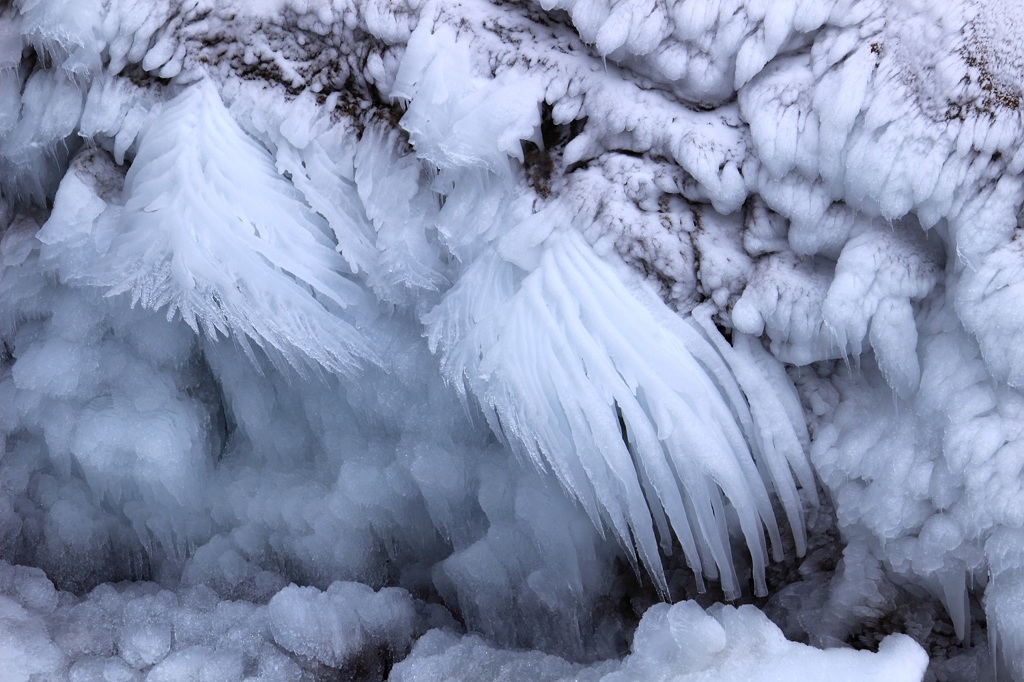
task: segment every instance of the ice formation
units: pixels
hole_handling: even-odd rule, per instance
[[[0,9],[0,668],[6,679],[136,680],[477,679],[820,679],[1024,680],[1024,362],[1020,223],[1024,192],[1024,126],[1021,119],[1024,11],[992,0],[961,0],[938,7],[916,0],[543,0],[539,2],[330,0],[15,0]]]

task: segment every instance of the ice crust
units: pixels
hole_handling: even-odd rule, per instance
[[[298,680],[332,676],[403,679],[821,679],[1024,679],[1023,313],[1019,215],[1024,201],[1020,71],[1024,13],[994,0],[932,4],[911,0],[542,0],[538,3],[263,0],[259,2],[17,0],[0,9],[0,667],[9,679]],[[709,604],[757,595],[761,607]],[[878,653],[844,648],[870,640]]]

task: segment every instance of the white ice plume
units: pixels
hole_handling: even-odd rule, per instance
[[[345,264],[326,235],[326,224],[303,202],[301,194],[276,170],[271,155],[234,122],[211,83],[203,80],[176,97],[150,122],[125,180],[124,203],[118,230],[101,268],[113,295],[127,291],[146,308],[167,310],[168,318],[178,314],[195,330],[202,328],[208,336],[230,335],[250,353],[249,341],[300,370],[318,366],[333,372],[349,372],[373,353],[350,322],[340,316],[339,311],[360,301],[361,288],[342,274]]]
[[[726,501],[734,508],[752,558],[757,593],[765,594],[764,572],[767,556],[763,533],[767,530],[777,559],[781,558],[781,543],[768,492],[773,487],[781,496],[800,548],[803,542],[802,506],[790,467],[798,473],[805,490],[814,486],[797,428],[799,413],[758,405],[775,398],[758,383],[756,369],[741,374],[740,381],[755,409],[753,417],[730,367],[708,339],[689,321],[680,321],[647,291],[629,292],[616,271],[601,261],[575,231],[559,231],[550,237],[535,269],[528,273],[494,255],[476,261],[430,317],[431,343],[443,351],[447,375],[466,384],[486,408],[494,428],[542,469],[552,471],[599,525],[607,524],[630,554],[634,547],[647,571],[665,588],[655,528],[665,551],[671,551],[673,532],[701,586],[703,575],[720,580],[727,596],[741,593],[730,548]],[[710,323],[703,334],[719,335]]]
[[[530,216],[529,195],[517,198],[501,180],[523,172],[510,164],[511,141],[537,137],[538,90],[529,81],[472,77],[463,47],[452,30],[423,21],[413,36],[395,87],[411,102],[401,125],[409,127],[414,149],[439,167],[437,189],[446,196],[437,227],[451,250],[468,261],[455,286],[425,318],[432,347],[442,352],[445,374],[475,396],[487,413],[493,430],[542,470],[551,470],[599,527],[609,526],[630,557],[635,557],[667,592],[658,546],[668,553],[677,538],[702,590],[704,576],[720,580],[727,595],[738,596],[742,590],[732,558],[726,503],[732,506],[752,558],[756,593],[765,594],[766,531],[777,559],[782,557],[781,542],[768,490],[778,491],[802,552],[803,544],[802,506],[792,474],[795,468],[805,489],[815,487],[804,452],[807,438],[796,435],[803,427],[798,408],[786,411],[777,400],[767,427],[765,418],[772,409],[758,404],[775,400],[752,361],[738,386],[731,368],[708,337],[720,334],[709,321],[702,329],[679,318],[640,284],[630,291],[631,274],[604,263],[573,227],[569,207],[556,199]],[[721,340],[719,346],[741,365],[747,355]],[[747,400],[757,405],[752,416]]]

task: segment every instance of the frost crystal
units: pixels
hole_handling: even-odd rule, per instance
[[[648,679],[815,679],[824,667],[857,680],[1024,680],[1024,395],[1022,281],[1024,11],[993,0],[960,0],[937,7],[915,0],[543,0],[539,2],[327,0],[189,1],[16,0],[0,10],[0,668],[9,679],[302,680],[327,678]]]

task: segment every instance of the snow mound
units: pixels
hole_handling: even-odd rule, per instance
[[[324,592],[309,587],[303,588],[291,586],[277,593],[268,604],[270,630],[275,642],[287,651],[334,668],[346,668],[369,647],[386,649],[391,657],[403,657],[412,639],[416,615],[412,601],[407,592],[398,588],[387,588],[376,593],[364,584],[335,582]]]
[[[754,607],[715,605],[705,612],[695,602],[682,602],[672,605],[660,604],[646,611],[635,635],[631,653],[620,662],[607,662],[588,667],[572,664],[558,657],[496,649],[475,637],[458,638],[439,630],[430,631],[417,642],[408,658],[396,666],[390,679],[400,682],[465,677],[493,680],[600,680],[604,681],[649,680],[744,682],[817,679],[826,669],[831,679],[861,682],[868,680],[891,682],[921,680],[928,661],[925,652],[906,635],[892,635],[883,640],[877,653],[844,649],[817,649],[786,640],[781,631]]]

